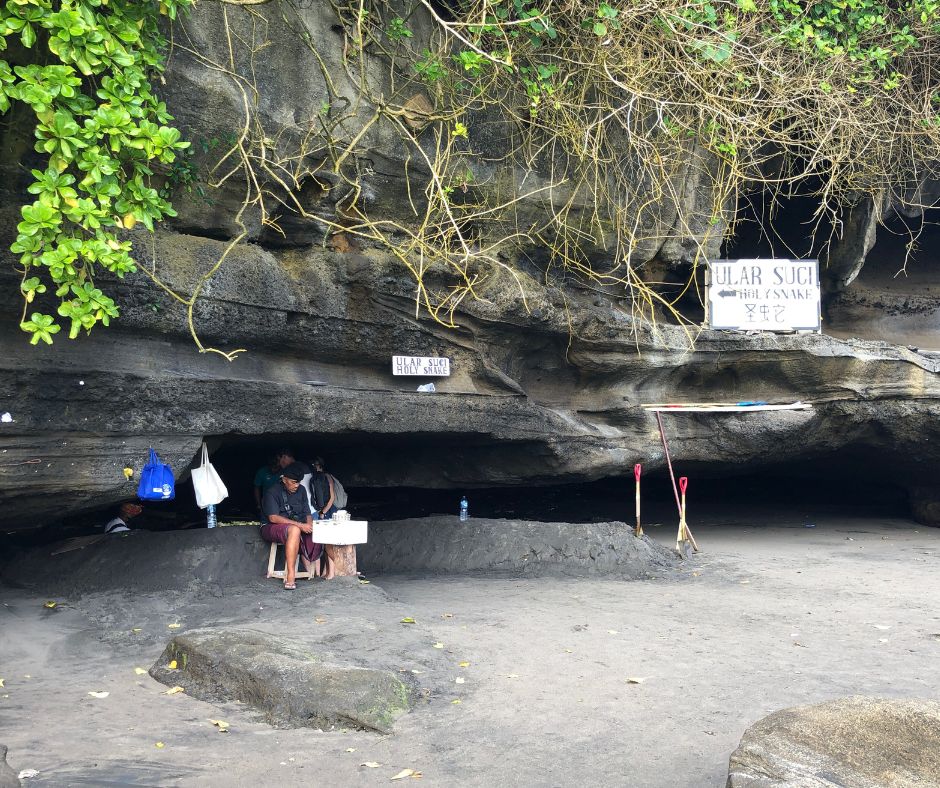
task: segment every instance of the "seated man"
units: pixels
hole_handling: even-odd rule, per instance
[[[305,468],[295,463],[283,469],[279,483],[268,488],[263,497],[261,534],[264,541],[285,544],[285,565],[284,588],[291,591],[296,588],[296,565],[299,552],[305,568],[313,574],[318,574],[319,561],[323,553],[322,546],[314,542],[311,535],[313,519],[306,492],[299,484],[305,473]],[[327,579],[332,578],[332,562],[327,561]]]

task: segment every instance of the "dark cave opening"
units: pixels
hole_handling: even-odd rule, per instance
[[[231,434],[207,437],[212,462],[229,489],[229,497],[217,507],[219,522],[258,522],[252,484],[255,472],[279,449],[292,447],[301,462],[323,455],[330,471],[343,482],[349,497],[348,509],[355,518],[376,522],[440,514],[457,516],[461,495],[469,498],[471,517],[578,523],[634,520],[633,460],[620,473],[589,482],[544,473],[538,476],[524,462],[542,462],[536,453],[544,448],[537,444],[514,445],[479,435],[427,433],[397,434],[356,433],[352,434],[268,434],[250,436]],[[846,447],[835,453],[773,464],[686,462],[677,450],[674,460],[676,475],[689,477],[689,523],[742,525],[785,520],[807,524],[824,517],[878,517],[910,519],[911,510],[905,490],[891,481],[889,470],[901,460],[868,447]],[[197,508],[189,473],[179,474],[174,501],[145,503],[145,511],[131,526],[159,531],[206,527],[206,512]],[[81,535],[99,533],[117,506],[95,510],[37,528],[8,533],[3,541],[11,547],[47,543]],[[675,501],[667,470],[661,469],[642,475],[643,522],[668,527],[677,522]],[[486,463],[492,472],[484,479],[478,472],[480,463]]]
[[[343,482],[349,496],[348,510],[357,518],[373,521],[393,520],[437,514],[457,514],[460,497],[467,494],[472,516],[559,522],[598,522],[622,520],[632,522],[634,515],[634,481],[631,463],[622,474],[593,481],[540,478],[538,483],[512,483],[526,449],[513,448],[478,436],[431,434],[391,435],[362,434],[322,435],[308,433],[250,436],[215,436],[207,439],[214,448],[212,462],[228,486],[230,497],[218,507],[221,521],[256,519],[251,482],[257,469],[280,448],[293,448],[297,459],[306,463],[319,455],[325,458],[328,470]],[[885,475],[878,469],[887,460],[878,453],[861,448],[819,457],[763,466],[675,461],[676,474],[688,476],[690,508],[711,521],[727,521],[788,512],[800,520],[822,515],[908,517],[910,513],[905,491],[881,480]],[[675,519],[676,506],[668,473],[665,469],[643,475],[643,507],[651,519],[669,522]],[[177,485],[177,521],[199,527],[206,515],[196,508],[189,480]],[[469,480],[474,476],[471,464],[482,456],[493,466],[503,456],[506,464],[492,469],[506,478],[506,484]],[[447,455],[456,455],[456,466],[466,464],[464,482],[457,479],[452,468],[440,459]]]
[[[739,205],[731,233],[727,236],[722,248],[722,259],[770,258],[791,259],[816,259],[822,255],[828,242],[834,239],[834,227],[831,215],[816,216],[820,200],[811,194],[779,195],[767,190],[744,194]]]
[[[929,294],[933,284],[940,291],[934,273],[940,257],[940,208],[926,210],[923,215],[911,217],[896,214],[886,220],[878,229],[876,242],[868,253],[857,280],[862,286],[905,293],[911,292]]]

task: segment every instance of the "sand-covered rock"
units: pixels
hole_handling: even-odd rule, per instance
[[[529,575],[606,576],[640,580],[678,564],[673,552],[646,538],[637,539],[625,523],[544,523],[519,520],[474,519],[461,523],[457,517],[435,516],[398,521],[369,523],[369,543],[358,547],[359,568],[370,573],[495,571]],[[171,592],[219,595],[250,582],[275,583],[265,579],[270,545],[261,539],[260,529],[252,525],[166,532],[132,531],[118,534],[81,537],[59,543],[38,546],[0,562],[0,579],[10,584],[40,589],[45,593],[74,597],[133,588],[136,593]],[[315,583],[316,587],[336,587],[339,583]]]
[[[370,524],[369,542],[357,548],[360,567],[365,571],[387,573],[412,571],[450,573],[493,571],[527,575],[610,576],[628,579],[642,579],[678,564],[677,555],[648,538],[637,538],[625,523],[550,523],[472,518],[462,523],[457,516],[435,516],[424,518]]]
[[[809,788],[835,786],[858,788],[915,788],[940,785],[940,702],[924,700],[851,697],[814,705],[791,708],[773,713],[748,728],[730,760],[727,788]]]
[[[154,678],[170,686],[182,686],[187,693],[202,700],[217,702],[239,701],[259,711],[270,724],[280,727],[327,727],[334,725],[390,732],[395,719],[409,710],[413,701],[414,689],[389,671],[325,662],[315,651],[288,637],[278,637],[264,632],[238,628],[205,628],[174,637],[149,672]],[[170,662],[175,661],[177,669],[169,669]]]

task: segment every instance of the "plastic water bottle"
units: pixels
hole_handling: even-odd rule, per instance
[[[469,518],[469,504],[466,496],[463,496],[460,501],[459,510],[459,517],[460,521],[467,521]]]
[[[215,505],[211,504],[207,506],[207,528],[215,528],[217,524],[216,509]]]

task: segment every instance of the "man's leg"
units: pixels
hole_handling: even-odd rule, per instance
[[[291,525],[288,529],[285,541],[285,558],[286,562],[285,569],[285,587],[292,586],[296,583],[296,567],[300,543],[301,532],[299,526]]]
[[[335,578],[335,570],[334,563],[331,556],[332,546],[330,545],[325,545],[324,548],[325,570],[324,579],[329,580]]]

